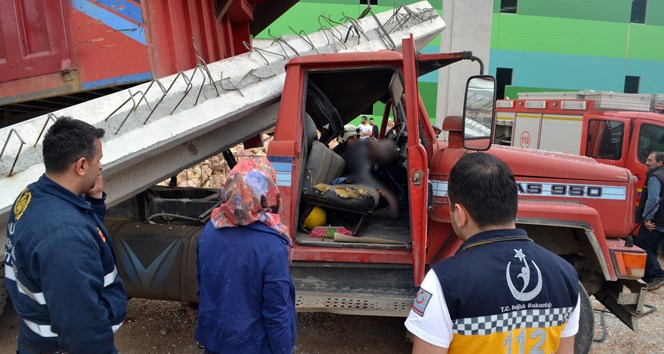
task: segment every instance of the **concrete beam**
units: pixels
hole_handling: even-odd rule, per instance
[[[367,16],[354,22],[360,31],[360,36],[352,32],[347,42],[342,42],[350,28],[349,24],[325,29],[308,35],[297,34],[286,37],[262,49],[255,48],[249,52],[138,86],[55,112],[55,116],[71,116],[107,130],[104,140],[104,176],[109,205],[118,203],[177,172],[250,137],[274,125],[276,105],[280,98],[285,76],[284,65],[294,56],[342,52],[366,52],[382,50],[399,50],[402,37],[413,34],[419,49],[444,29],[444,22],[426,0],[403,9]],[[31,120],[0,129],[0,140],[12,135],[0,160],[0,223],[7,218],[7,214],[15,198],[25,186],[37,180],[43,172],[41,144],[43,130],[53,123],[49,116],[41,116]],[[390,42],[398,46],[392,49]]]

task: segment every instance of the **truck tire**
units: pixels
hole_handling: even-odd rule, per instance
[[[590,298],[584,287],[579,283],[580,299],[580,307],[579,330],[575,337],[574,347],[574,354],[587,354],[590,350],[594,336],[594,313]]]
[[[4,277],[4,261],[0,261],[0,315],[1,317],[4,312],[5,308],[7,305],[7,294]]]

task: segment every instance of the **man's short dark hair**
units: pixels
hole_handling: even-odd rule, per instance
[[[463,155],[451,170],[448,188],[448,195],[452,206],[456,203],[463,205],[479,227],[484,227],[503,224],[514,221],[516,217],[518,202],[517,186],[512,172],[506,164],[495,156],[484,153],[472,153]]]
[[[104,129],[97,128],[85,122],[67,117],[61,117],[49,128],[44,138],[43,145],[43,157],[46,171],[52,173],[62,173],[66,171],[72,163],[81,157],[88,159],[92,159],[97,152],[96,150],[95,141],[104,137],[105,132]]]
[[[664,162],[664,152],[655,151],[651,151],[649,155],[654,154],[656,162]]]

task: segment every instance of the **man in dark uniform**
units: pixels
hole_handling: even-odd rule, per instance
[[[114,334],[121,325],[126,316],[127,296],[122,282],[118,274],[110,236],[104,225],[105,207],[101,169],[102,146],[101,141],[105,131],[78,120],[64,117],[57,120],[48,130],[43,140],[43,156],[46,172],[38,181],[27,186],[16,199],[9,216],[5,252],[5,280],[9,295],[20,320],[18,343],[18,353],[48,353],[57,352],[80,353],[115,353]]]
[[[648,290],[655,290],[664,285],[664,271],[661,267],[657,258],[657,252],[662,241],[664,233],[664,208],[660,208],[659,201],[662,197],[664,192],[662,188],[664,184],[664,152],[651,152],[648,156],[645,164],[649,168],[641,195],[637,216],[637,220],[643,221],[643,225],[640,229],[635,244],[644,249],[647,253],[645,274],[643,279],[648,285]]]
[[[511,171],[502,161],[492,155],[481,153],[465,154],[451,170],[448,190],[452,225],[456,235],[464,241],[456,255],[436,264],[427,274],[413,303],[406,326],[415,336],[413,353],[490,353],[514,352],[573,353],[574,337],[577,332],[580,308],[578,277],[574,268],[561,258],[533,242],[522,229],[514,228],[517,209],[517,186]]]

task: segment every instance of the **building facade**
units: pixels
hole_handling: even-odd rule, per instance
[[[454,45],[453,50],[488,46],[488,74],[496,76],[498,83],[498,97],[517,98],[517,92],[593,90],[639,93],[664,93],[664,0],[479,0],[429,0],[447,21],[448,29],[456,25],[455,32],[460,29],[475,28],[473,22],[490,23],[490,35],[463,37],[463,41]],[[368,1],[376,12],[390,10],[397,4],[409,4],[417,1],[357,0],[301,0],[269,27],[272,35],[292,34],[292,29],[312,32],[329,23],[319,16],[323,15],[338,21],[345,16],[357,17],[366,7]],[[460,114],[458,105],[451,111],[441,107],[459,101],[459,97],[447,97],[443,90],[458,92],[459,84],[443,87],[447,73],[429,74],[420,78],[420,91],[430,116],[440,123],[446,114]],[[472,18],[462,20],[468,22],[461,26],[449,21],[461,19],[444,12],[454,7],[454,12],[461,12],[465,7],[477,9],[478,3],[491,7],[491,11],[465,11],[475,14]],[[422,50],[426,53],[438,52],[443,48],[450,48],[440,41],[447,39],[439,36]],[[267,30],[260,34],[258,38],[269,38]],[[484,43],[472,43],[474,38]],[[383,112],[375,108],[376,116]]]

